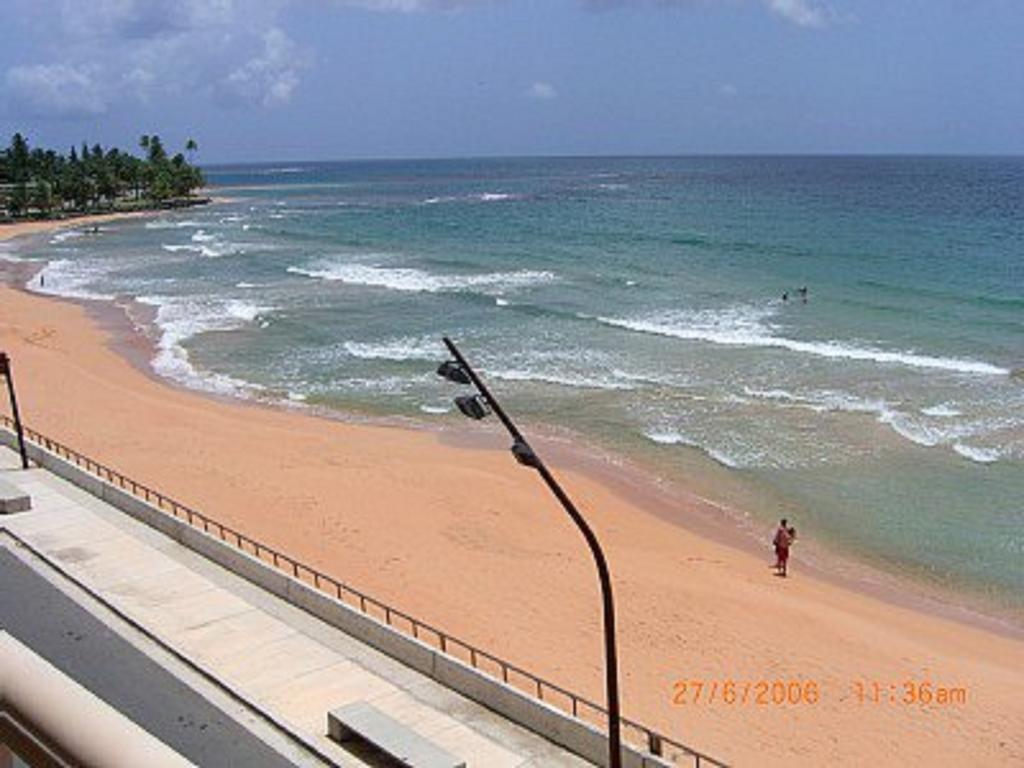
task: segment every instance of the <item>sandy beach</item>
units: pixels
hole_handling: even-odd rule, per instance
[[[599,598],[592,564],[580,536],[537,479],[513,462],[494,428],[472,447],[428,431],[346,423],[260,405],[212,399],[168,385],[141,371],[123,355],[125,343],[83,306],[0,287],[0,347],[12,356],[24,418],[30,425],[412,614],[583,695],[603,701]],[[766,546],[763,558],[696,532],[709,513],[694,499],[679,500],[670,520],[581,465],[555,457],[555,469],[604,542],[615,582],[618,611],[623,710],[631,717],[736,765],[1018,765],[1024,762],[1024,642],[968,625],[891,604],[800,572],[799,560],[790,579],[773,578]],[[798,681],[815,684],[821,693],[813,703],[783,704],[748,702],[695,701],[693,680],[711,684]],[[966,690],[965,704],[905,704],[903,684],[907,679]],[[46,222],[0,228],[0,239],[50,228]],[[882,691],[879,703],[858,701],[856,683]],[[673,703],[679,680],[691,681],[681,703]],[[147,342],[139,338],[133,352],[144,358]]]
[[[67,219],[60,219],[23,221],[10,224],[0,224],[0,241],[69,228],[84,226],[86,227],[117,220],[153,215],[156,211],[133,211],[81,216]]]

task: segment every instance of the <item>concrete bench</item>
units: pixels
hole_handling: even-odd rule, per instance
[[[465,761],[447,752],[366,702],[358,702],[332,710],[328,714],[328,736],[337,742],[356,741],[370,745],[402,764],[419,768],[465,768]]]
[[[0,476],[0,514],[7,514],[28,511],[31,507],[31,500],[28,494],[17,487]]]

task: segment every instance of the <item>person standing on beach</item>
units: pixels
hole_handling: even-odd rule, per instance
[[[784,577],[786,576],[789,552],[789,548],[792,541],[791,531],[795,537],[795,529],[788,526],[788,519],[782,518],[774,535],[773,542],[776,558],[775,567],[777,575]]]
[[[791,526],[787,528],[787,543],[783,554],[781,574],[783,577],[787,577],[788,567],[788,561],[790,549],[795,542],[797,533],[795,527]]]

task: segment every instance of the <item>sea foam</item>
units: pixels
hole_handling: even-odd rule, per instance
[[[718,463],[730,469],[738,469],[743,466],[743,462],[731,455],[719,449],[703,445],[698,441],[681,432],[674,430],[652,429],[644,432],[644,436],[650,441],[660,445],[681,445],[697,449]]]
[[[139,296],[136,301],[156,308],[155,322],[161,333],[152,366],[158,374],[189,387],[219,394],[238,395],[260,387],[224,374],[196,370],[183,343],[204,332],[237,330],[255,321],[273,308],[241,300],[206,297],[185,298],[158,296]]]
[[[218,258],[245,253],[247,249],[253,247],[248,244],[226,241],[216,235],[210,234],[201,229],[191,236],[191,243],[179,244],[161,244],[162,249],[170,253],[189,252],[196,253],[206,258]]]
[[[413,338],[402,338],[375,343],[348,341],[343,344],[345,351],[350,355],[361,359],[399,361],[422,360],[439,360],[446,354],[439,341],[435,339]]]
[[[146,222],[145,228],[151,230],[175,229],[182,228],[193,228],[200,229],[205,225],[201,222],[190,220],[172,220],[162,218]]]
[[[606,325],[636,332],[729,346],[776,348],[824,358],[890,364],[976,375],[1008,375],[1010,370],[985,362],[964,359],[924,355],[912,352],[886,350],[839,341],[805,341],[774,335],[773,330],[763,321],[771,314],[770,310],[753,307],[734,307],[718,310],[665,313],[638,318],[597,317],[598,321]]]
[[[29,283],[28,288],[34,292],[67,298],[106,301],[114,300],[115,296],[104,292],[93,290],[92,286],[100,281],[106,270],[102,263],[86,259],[57,259],[49,262],[43,270]]]
[[[422,292],[429,293],[475,291],[489,293],[547,283],[556,280],[552,272],[527,270],[479,274],[437,274],[414,268],[375,266],[357,263],[339,263],[321,262],[308,266],[291,266],[286,269],[291,273],[324,280],[408,292]]]
[[[971,446],[960,443],[953,444],[953,450],[958,454],[972,461],[982,464],[988,464],[996,462],[1000,458],[1001,454],[998,450]]]
[[[920,411],[923,415],[944,418],[951,418],[961,415],[961,411],[953,407],[947,403],[943,403],[938,405],[924,408]]]
[[[961,412],[945,406],[921,409],[920,415],[907,413],[882,399],[863,398],[846,392],[831,390],[819,390],[797,393],[779,389],[763,390],[745,387],[744,392],[748,395],[759,399],[777,402],[822,413],[835,412],[858,413],[872,415],[878,423],[886,426],[901,437],[919,446],[929,448],[952,445],[957,452],[967,456],[958,449],[956,441],[969,437],[981,435],[1007,426],[1007,421],[996,419],[952,420],[954,416],[959,416]],[[981,452],[967,457],[981,462]],[[965,448],[969,452],[975,449]]]
[[[510,369],[489,369],[485,372],[492,378],[509,381],[544,383],[579,389],[610,390],[632,390],[636,388],[634,384],[612,377],[598,376],[568,372],[545,371],[532,369]]]
[[[72,229],[72,230],[59,231],[53,234],[50,240],[50,244],[61,244],[67,241],[83,237],[84,233],[81,231]]]

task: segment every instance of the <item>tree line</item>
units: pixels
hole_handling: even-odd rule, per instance
[[[195,203],[194,192],[205,184],[201,170],[187,159],[185,152],[191,158],[198,149],[196,142],[190,138],[182,151],[170,157],[158,135],[143,135],[139,143],[143,157],[118,149],[83,143],[79,150],[72,146],[67,156],[51,149],[33,148],[22,134],[16,132],[7,148],[0,151],[0,218],[34,217],[45,218],[67,214],[160,207]]]

